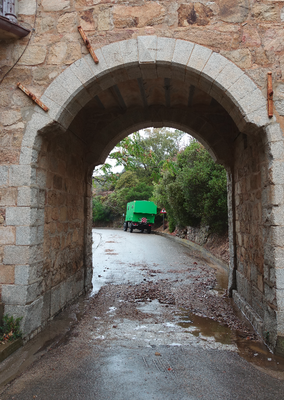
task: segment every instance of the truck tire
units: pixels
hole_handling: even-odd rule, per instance
[[[131,234],[133,231],[133,226],[131,222],[130,229]]]
[[[124,223],[123,227],[124,231],[127,231],[128,227],[128,222],[124,222]]]
[[[150,234],[151,232],[151,227],[148,227],[147,229],[147,233]]]

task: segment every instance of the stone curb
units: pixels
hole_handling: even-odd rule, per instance
[[[224,269],[228,272],[229,270],[229,266],[224,262],[216,257],[211,253],[210,252],[199,245],[186,239],[182,239],[178,237],[165,233],[156,231],[152,231],[152,233],[163,236],[183,245],[184,246],[196,251],[200,253],[202,256],[204,258],[211,262],[212,262],[218,265]]]
[[[4,345],[0,344],[0,362],[4,361],[7,358],[13,353],[17,350],[22,346],[23,346],[23,342],[22,338],[19,338],[11,342],[9,342],[5,344]]]

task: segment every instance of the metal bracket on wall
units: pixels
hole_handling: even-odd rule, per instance
[[[268,108],[268,114],[269,118],[273,117],[273,93],[272,76],[272,72],[268,72],[267,77],[267,90]]]
[[[26,88],[20,83],[17,84],[17,85],[19,89],[20,89],[30,98],[40,107],[46,112],[48,112],[49,108],[42,103],[39,99]]]
[[[81,26],[78,26],[78,29],[81,36],[86,46],[94,61],[97,65],[99,62],[99,61],[88,39],[84,31]]]

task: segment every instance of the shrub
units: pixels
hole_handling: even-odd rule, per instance
[[[7,314],[3,317],[2,326],[0,326],[0,341],[2,342],[6,342],[14,340],[18,338],[22,337],[22,333],[20,329],[20,323],[22,319],[22,317],[21,317],[14,319],[14,317]]]

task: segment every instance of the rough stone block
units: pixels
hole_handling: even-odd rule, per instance
[[[277,306],[278,310],[284,312],[284,289],[277,289],[275,290],[276,292]]]
[[[119,66],[123,67],[124,63],[123,56],[121,52],[118,41],[114,43],[110,44],[102,48],[102,53],[106,62],[108,72],[109,72],[116,70]]]
[[[91,98],[89,94],[86,90],[82,83],[74,73],[72,69],[70,68],[65,69],[56,79],[57,84],[58,84],[66,89],[66,90],[70,95],[70,97],[67,103],[69,103],[73,97],[76,98],[79,103],[83,106],[89,101],[91,100]],[[48,98],[48,95],[46,91],[45,94]]]
[[[1,164],[0,169],[0,187],[7,186],[8,182],[8,174],[9,168],[6,166],[2,166]]]
[[[64,10],[68,10],[70,7],[70,0],[43,0],[42,3],[42,4],[44,11],[50,12],[54,12]]]
[[[20,164],[23,165],[27,165],[34,164],[37,162],[38,156],[38,151],[35,149],[28,147],[23,147],[21,148],[20,159]]]
[[[271,200],[269,196],[268,199],[271,201],[267,201],[268,206],[271,203],[277,205],[283,204],[284,194],[284,190],[282,185],[273,185],[271,188]]]
[[[284,163],[284,161],[274,161],[270,170],[270,175],[272,179],[272,182],[277,185],[283,184]]]
[[[0,206],[11,206],[16,205],[16,197],[17,192],[16,188],[0,188]]]
[[[284,144],[282,140],[280,141],[271,142],[269,146],[269,152],[271,156],[272,156],[274,160],[283,160],[284,150]]]
[[[132,66],[138,65],[138,44],[137,39],[132,39],[124,41],[118,42],[125,66],[125,67],[130,68],[128,67]]]
[[[57,286],[51,289],[51,294],[50,311],[50,315],[53,316],[59,311],[61,307],[61,303],[60,294],[61,293],[60,289],[60,285],[57,285]]]
[[[27,293],[26,302],[29,303],[34,301],[42,295],[43,283],[43,281],[41,280],[27,286]]]
[[[284,337],[284,311],[280,310],[282,311],[277,311],[277,331],[278,335],[283,335]],[[284,355],[284,350],[283,353]]]
[[[48,115],[55,121],[56,121],[60,118],[61,114],[65,111],[65,108],[60,104],[54,101],[45,94],[44,93],[41,97],[41,101],[49,108]],[[41,110],[38,112],[42,114],[45,112],[42,110]]]
[[[276,288],[281,290],[284,289],[284,265],[283,268],[277,268],[275,269],[276,277]]]
[[[240,100],[248,94],[246,93],[251,93],[255,91],[257,87],[253,81],[246,75],[241,75],[239,79],[237,79],[235,83],[231,86],[229,91],[228,94],[234,101],[238,101]]]
[[[99,62],[100,63],[96,64],[90,54],[84,57],[85,60],[92,72],[95,78],[97,79],[104,75],[106,72],[108,68],[107,64],[105,60],[101,49],[96,49],[95,51],[96,55],[99,60]]]
[[[0,226],[0,245],[13,244],[15,244],[15,232],[13,227],[9,226]]]
[[[4,253],[3,264],[7,265],[28,264],[29,262],[29,255],[30,255],[28,246],[22,246],[7,245],[4,249]]]
[[[0,265],[0,284],[14,284],[15,282],[15,267],[10,265]]]
[[[172,64],[175,66],[181,65],[183,70],[184,69],[184,65],[187,65],[191,55],[194,45],[193,43],[181,40],[177,40],[176,43],[172,60]]]
[[[27,124],[25,132],[22,143],[22,147],[23,146],[31,147],[34,146],[36,137],[37,136],[37,132],[46,126],[47,126],[53,123],[53,121],[49,116],[49,115],[45,113],[44,115],[40,113],[38,113],[36,109],[35,109],[31,119]]]
[[[43,299],[42,316],[42,324],[46,322],[51,316],[50,311],[51,293],[51,291],[50,290],[45,293],[44,292]]]
[[[65,85],[62,81],[62,76],[61,79],[59,74],[59,77],[52,82],[48,87],[44,93],[44,98],[48,97],[49,98],[60,106],[63,107],[71,101],[74,96],[71,92],[67,90]],[[59,82],[60,80],[62,83],[61,85]],[[58,79],[59,81],[56,80]]]
[[[13,110],[9,110],[7,111],[2,111],[1,116],[1,124],[3,124],[5,126],[10,126],[14,124],[20,120],[21,119],[21,115],[20,111]]]
[[[262,294],[257,288],[253,287],[252,290],[252,307],[255,312],[263,319],[264,317],[264,311],[263,296]]]
[[[16,245],[28,245],[37,244],[37,227],[24,226],[20,226],[16,228]]]
[[[29,187],[27,186],[23,186],[25,187],[20,187],[18,188],[17,205],[19,206],[36,207],[38,204],[38,189]]]
[[[17,265],[15,268],[15,285],[27,285],[29,282],[29,276],[30,266],[28,265]]]
[[[6,306],[6,304],[20,305],[24,305],[26,304],[27,292],[27,286],[23,285],[4,285],[2,288],[2,300]]]
[[[251,124],[255,125],[256,128],[263,127],[264,127],[270,123],[271,121],[274,122],[276,121],[276,118],[274,117],[271,119],[268,118],[267,111],[267,105],[264,106],[245,116],[245,121]],[[248,127],[248,133],[253,133],[252,127]]]
[[[175,48],[176,43],[175,39],[160,37],[158,37],[157,42],[157,47],[156,62],[160,64],[167,64],[167,65],[171,64]]]
[[[248,281],[243,275],[238,272],[240,271],[236,271],[236,279],[238,291],[240,295],[241,296],[250,304],[251,304],[252,298],[252,294],[251,287]]]
[[[6,212],[6,221],[7,225],[17,226],[22,225],[29,225],[31,222],[31,209],[28,207],[7,207]]]
[[[146,63],[147,64],[156,63],[157,45],[157,36],[139,36],[138,39],[138,45],[139,63],[142,64]]]
[[[70,68],[75,75],[80,80],[81,84],[85,86],[91,84],[95,79],[95,78],[84,57],[78,60],[72,64],[71,64]]]
[[[214,84],[225,90],[229,90],[233,85],[244,73],[241,69],[232,63],[228,63],[222,70],[215,79]]]
[[[282,141],[283,139],[283,133],[278,123],[273,123],[275,124],[270,124],[266,127],[267,141],[271,142],[278,141]]]
[[[28,186],[32,183],[35,183],[36,171],[37,170],[29,165],[12,165],[10,168],[10,173],[9,180],[10,186]]]
[[[187,65],[187,68],[192,71],[198,74],[199,75],[205,66],[208,60],[212,53],[212,50],[211,50],[207,48],[196,44],[194,47]]]
[[[36,300],[31,304],[25,307],[25,317],[23,323],[23,328],[22,328],[24,333],[31,333],[41,325],[41,320],[43,301],[42,297],[40,297],[40,298]]]
[[[215,52],[211,53],[210,57],[207,62],[201,73],[201,76],[210,81],[213,82],[215,79],[224,68],[229,62],[226,58],[220,55],[219,53]]]
[[[282,226],[272,226],[271,228],[270,226],[271,239],[271,243],[273,246],[277,246],[284,247],[284,227]]]
[[[264,97],[261,92],[257,87],[253,92],[248,92],[247,96],[244,97],[239,100],[238,105],[242,111],[243,115],[248,115],[252,113],[257,110],[262,109],[260,108],[266,107],[266,103],[267,101]]]

